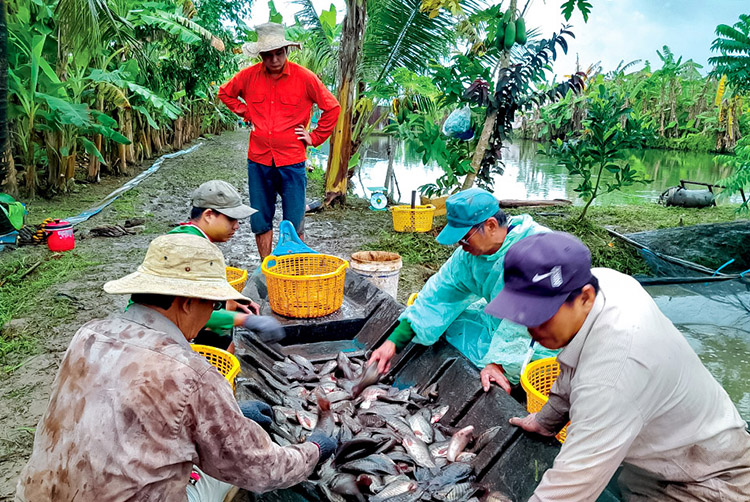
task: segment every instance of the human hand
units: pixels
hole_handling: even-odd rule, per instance
[[[258,315],[260,307],[256,302],[250,301],[247,305],[233,301],[234,300],[228,300],[226,304],[226,310],[242,312],[241,313]]]
[[[538,434],[544,436],[553,436],[554,432],[549,431],[536,421],[536,413],[532,413],[523,418],[514,417],[509,419],[510,424],[521,428],[526,431]]]
[[[275,342],[281,340],[285,337],[285,331],[281,324],[274,318],[270,316],[248,315],[241,325],[245,328],[255,332],[260,339],[265,342]]]
[[[368,366],[377,362],[378,366],[378,373],[383,374],[390,370],[391,364],[391,360],[395,355],[396,351],[396,347],[393,342],[386,340],[380,347],[373,352],[368,362]]]
[[[239,403],[240,409],[244,416],[252,420],[266,430],[272,423],[273,419],[273,410],[267,403],[255,400],[253,401],[244,401]]]
[[[483,389],[486,393],[490,390],[491,382],[494,382],[502,388],[506,393],[510,394],[511,390],[511,385],[507,378],[505,377],[503,369],[501,365],[490,363],[480,372],[480,377]]]
[[[339,443],[337,439],[316,428],[311,433],[307,438],[306,441],[314,444],[319,447],[319,457],[318,464],[322,463],[335,453],[339,445]]]
[[[312,146],[312,139],[310,134],[304,126],[300,125],[295,128],[295,132],[297,135],[298,140],[302,141],[306,146]]]

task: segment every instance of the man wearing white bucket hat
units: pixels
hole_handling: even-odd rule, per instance
[[[258,422],[245,418],[226,379],[201,355],[192,350],[189,343],[217,307],[227,300],[249,301],[227,283],[222,252],[205,238],[186,234],[171,234],[155,238],[136,272],[103,285],[109,294],[130,294],[135,305],[115,318],[88,322],[74,336],[63,359],[53,387],[48,407],[36,430],[33,452],[18,481],[16,500],[22,502],[62,500],[103,501],[156,500],[173,502],[186,500],[186,487],[193,464],[212,477],[257,493],[293,485],[305,479],[319,462],[336,448],[336,441],[315,430],[305,443],[284,447],[274,444]]]
[[[271,253],[273,238],[273,222],[277,194],[282,198],[283,219],[291,221],[300,237],[304,237],[304,224],[306,180],[306,147],[321,145],[332,133],[338,118],[340,107],[336,99],[315,74],[300,65],[287,61],[288,51],[292,48],[300,49],[300,44],[286,39],[283,26],[274,22],[256,26],[257,42],[244,44],[242,52],[251,57],[261,57],[261,62],[242,70],[219,89],[219,97],[233,112],[252,124],[248,152],[248,176],[250,203],[258,212],[250,217],[261,260]],[[314,130],[308,131],[313,103],[323,112]]]

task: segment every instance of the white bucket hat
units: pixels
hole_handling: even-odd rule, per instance
[[[190,234],[168,234],[156,238],[150,244],[143,262],[135,272],[119,279],[108,282],[104,285],[104,290],[110,294],[153,294],[204,299],[218,301],[234,300],[244,302],[250,301],[238,292],[227,282],[224,259],[221,251],[206,238]]]
[[[283,25],[276,23],[266,23],[256,26],[257,42],[249,42],[242,45],[242,52],[247,56],[253,58],[258,57],[261,52],[269,52],[284,47],[292,47],[297,49],[301,49],[301,44],[297,42],[286,40]]]

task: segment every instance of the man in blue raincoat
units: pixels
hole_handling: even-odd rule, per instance
[[[460,245],[446,263],[425,284],[413,305],[406,308],[399,318],[400,322],[386,342],[373,352],[369,362],[377,362],[380,374],[388,371],[392,357],[410,342],[432,346],[444,333],[447,340],[481,370],[480,376],[484,390],[488,391],[493,381],[510,394],[511,384],[519,383],[521,366],[531,340],[525,327],[484,314],[483,309],[504,287],[503,268],[505,255],[511,245],[527,236],[550,230],[533,221],[529,214],[507,218],[493,195],[485,190],[473,188],[453,195],[446,200],[447,224],[437,238],[438,243],[445,245]],[[556,351],[540,348],[535,352],[535,358],[555,356]]]

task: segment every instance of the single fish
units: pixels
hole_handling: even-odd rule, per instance
[[[450,442],[448,441],[443,441],[441,442],[436,442],[430,445],[429,448],[431,455],[436,458],[439,457],[447,458],[448,447]]]
[[[359,439],[342,443],[336,453],[334,460],[334,467],[357,459],[366,457],[376,452],[380,446],[382,442],[372,439]]]
[[[318,422],[317,424],[320,429],[329,436],[331,436],[335,429],[335,417],[331,409],[331,403],[320,393],[316,392],[318,408]]]
[[[338,364],[336,360],[329,360],[321,366],[321,367],[317,372],[318,375],[321,376],[329,374],[336,370]]]
[[[426,444],[411,434],[403,437],[402,443],[407,452],[413,459],[416,464],[422,467],[433,468],[435,467],[435,463],[431,456]]]
[[[378,369],[377,364],[372,364],[367,366],[365,370],[362,374],[356,385],[352,388],[352,397],[356,397],[365,390],[364,389],[374,384],[379,380],[380,376]]]
[[[448,449],[447,458],[450,462],[454,462],[459,454],[462,453],[467,445],[471,440],[473,436],[474,427],[470,425],[459,430],[451,439]]]
[[[444,405],[433,412],[430,421],[433,424],[440,422],[440,421],[446,414],[449,411],[450,407],[449,405]]]
[[[318,420],[318,416],[310,412],[302,410],[296,410],[296,418],[299,424],[304,428],[308,430],[313,430],[317,424]]]
[[[295,363],[302,369],[310,373],[315,373],[315,368],[311,362],[303,356],[296,354],[290,354],[289,356],[292,360]]]
[[[374,454],[366,457],[342,464],[339,469],[347,472],[362,473],[384,475],[401,473],[395,463],[384,454]]]
[[[384,426],[386,422],[384,418],[380,416],[373,414],[361,414],[356,417],[364,427],[371,428],[380,428]]]
[[[288,378],[293,380],[302,375],[299,367],[288,358],[286,358],[282,361],[278,361],[274,363],[272,368],[274,373],[278,373]]]
[[[339,417],[343,425],[345,425],[350,429],[353,434],[357,434],[364,428],[360,421],[356,419],[345,414],[340,414]]]
[[[330,484],[331,491],[338,494],[355,498],[359,502],[365,502],[365,498],[362,494],[356,482],[356,476],[348,473],[337,474],[331,481]]]
[[[282,399],[275,393],[257,379],[253,378],[248,378],[241,381],[241,385],[249,390],[262,400],[273,405],[282,405]]]
[[[470,498],[477,489],[473,483],[468,482],[467,482],[449,486],[439,491],[437,491],[432,494],[435,499],[446,502],[458,502]]]
[[[501,429],[503,427],[498,425],[490,428],[481,433],[476,439],[472,448],[467,451],[471,451],[469,452],[477,453],[481,451],[488,443],[492,441]]]
[[[402,418],[395,416],[385,416],[385,420],[387,425],[401,436],[402,438],[406,436],[412,435],[412,431],[410,426]]]
[[[428,481],[427,486],[428,490],[433,491],[438,491],[448,486],[452,486],[469,479],[473,473],[473,467],[464,463],[451,463],[441,470],[437,476],[434,476]]]
[[[410,426],[416,437],[428,444],[432,443],[434,435],[433,430],[429,422],[420,414],[414,414],[407,419]]]
[[[290,387],[289,383],[283,383],[273,376],[261,368],[258,368],[258,372],[267,383],[274,389],[280,392],[285,393],[289,391]]]
[[[289,408],[281,406],[273,406],[274,416],[277,423],[282,424],[288,420],[296,418],[296,410]]]
[[[419,486],[416,481],[408,479],[399,479],[387,485],[376,495],[369,498],[370,502],[385,502],[390,500],[394,497],[401,495],[408,492],[415,492]]]
[[[337,390],[326,395],[327,400],[332,404],[341,401],[346,400],[350,400],[352,396],[348,393],[342,390]]]
[[[355,380],[355,374],[351,366],[351,362],[347,356],[343,352],[339,352],[337,358],[337,365],[343,376],[348,380]]]
[[[408,410],[403,406],[392,404],[383,403],[379,401],[375,401],[369,410],[365,410],[369,413],[374,413],[383,416],[400,416],[404,417],[409,414]]]
[[[461,453],[456,457],[456,462],[466,463],[470,463],[476,458],[477,454],[472,452],[465,451]]]
[[[352,401],[339,401],[331,404],[331,410],[336,413],[342,415],[353,417],[355,413],[355,407]]]

